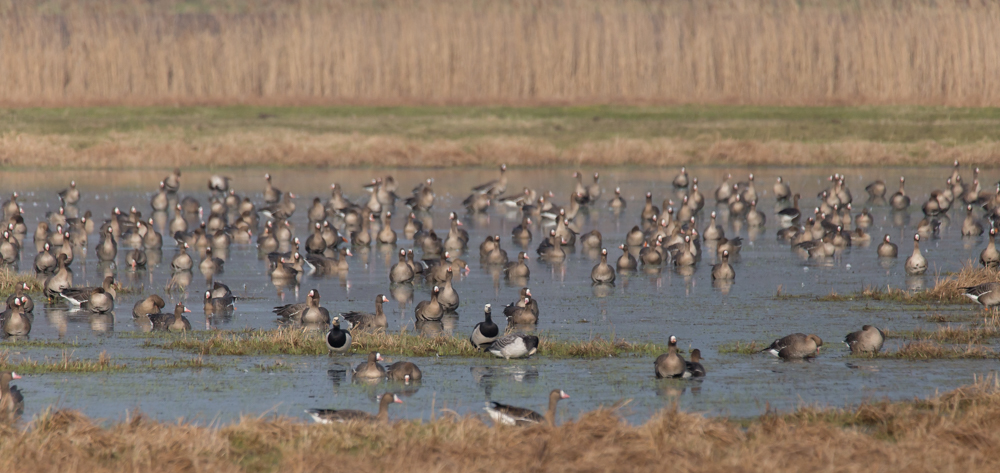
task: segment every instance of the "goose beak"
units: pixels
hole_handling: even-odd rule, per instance
[[[191,311],[191,310],[185,307],[184,310],[185,313],[190,313]]]
[[[12,379],[21,379],[21,376],[16,373],[17,372],[12,372],[11,375]]]

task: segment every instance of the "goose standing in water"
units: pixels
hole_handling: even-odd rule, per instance
[[[571,397],[562,390],[556,389],[551,392],[549,396],[549,406],[544,416],[534,411],[529,409],[511,406],[492,401],[487,403],[484,409],[496,424],[514,426],[519,426],[535,424],[544,422],[551,426],[555,426],[555,416],[557,404],[560,400]]]
[[[700,362],[702,360],[700,349],[694,349],[691,353],[691,359],[686,362],[685,377],[703,377],[706,375],[706,371]],[[690,376],[686,375],[690,374]]]
[[[823,343],[819,337],[813,334],[806,335],[801,333],[795,333],[774,341],[769,347],[765,348],[762,352],[766,352],[785,360],[810,358],[816,356]]]
[[[601,261],[593,267],[591,274],[592,282],[598,284],[609,284],[614,283],[616,277],[615,274],[615,270],[607,262],[607,249],[603,248],[601,251]]]
[[[21,379],[21,376],[12,371],[4,371],[0,373],[0,414],[9,418],[18,416],[23,413],[24,405],[24,399],[19,389],[15,386],[10,385],[10,381]]]
[[[905,177],[901,177],[899,190],[890,197],[890,204],[894,210],[900,211],[905,210],[910,206],[910,198],[905,193],[904,185],[905,181]]]
[[[478,323],[475,327],[470,337],[470,341],[474,347],[484,351],[499,337],[499,327],[492,321],[491,312],[491,304],[486,304],[484,308],[484,321]]]
[[[401,382],[408,384],[411,382],[419,382],[422,378],[422,373],[418,366],[411,362],[401,361],[389,365],[386,369],[386,375],[389,381]]]
[[[384,423],[388,422],[388,406],[393,403],[404,403],[396,394],[385,393],[381,396],[378,413],[374,415],[364,412],[356,410],[312,409],[305,410],[317,423],[324,424],[355,422],[372,423]]]
[[[191,330],[191,325],[189,321],[183,314],[191,311],[184,306],[183,303],[177,303],[173,314],[168,313],[148,314],[148,317],[152,325],[153,330],[164,331],[178,332]]]
[[[735,271],[729,263],[729,251],[724,249],[722,256],[722,261],[719,263],[713,266],[711,276],[713,280],[735,280]]]
[[[377,379],[384,378],[386,374],[385,368],[377,362],[384,360],[379,352],[370,352],[366,361],[361,363],[354,369],[353,374],[354,378],[369,379]]]
[[[914,247],[912,255],[906,260],[904,267],[907,275],[921,275],[926,273],[928,265],[926,259],[922,254],[919,247],[920,236],[918,234],[914,236]]]
[[[774,195],[776,199],[780,201],[785,200],[791,197],[791,193],[790,188],[787,183],[784,182],[782,177],[780,175],[773,187]]]
[[[637,269],[638,263],[634,256],[632,256],[627,245],[623,244],[618,246],[623,252],[623,253],[616,262],[616,268],[618,272],[622,272],[633,271]]]
[[[375,299],[375,313],[368,313],[357,311],[353,311],[341,314],[351,325],[352,329],[363,330],[384,330],[388,328],[387,318],[383,310],[383,303],[390,300],[382,294],[378,294]]]
[[[877,248],[877,253],[880,258],[896,258],[898,254],[898,248],[895,244],[890,242],[890,235],[886,234],[883,241]]]
[[[845,337],[844,342],[849,348],[852,354],[873,353],[878,353],[884,344],[885,336],[884,332],[878,328],[872,325],[864,325],[860,331],[852,332]]]
[[[980,255],[979,261],[985,268],[997,269],[1000,265],[1000,253],[996,246],[996,236],[999,231],[995,228],[991,228],[989,234],[989,240],[986,246]]]
[[[660,355],[654,362],[654,369],[656,378],[675,378],[690,377],[692,374],[687,372],[687,365],[685,360],[678,354],[677,345],[677,339],[674,335],[669,337],[668,353]]]

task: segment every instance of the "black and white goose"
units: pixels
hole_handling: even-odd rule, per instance
[[[329,350],[329,354],[337,353],[341,354],[345,354],[350,352],[352,342],[352,338],[349,330],[343,330],[340,328],[339,317],[333,317],[331,330],[326,333],[325,340]]]
[[[488,402],[484,408],[492,420],[497,424],[503,425],[518,426],[536,424],[544,422],[550,425],[554,425],[555,421],[555,412],[558,401],[571,397],[562,390],[556,389],[551,392],[549,396],[549,405],[545,415],[543,416],[537,412],[529,409],[502,404],[498,402]]]
[[[529,357],[537,352],[539,341],[538,337],[521,333],[513,333],[504,336],[497,339],[489,346],[488,351],[494,355],[505,359]]]
[[[470,341],[474,347],[485,351],[499,336],[499,327],[492,321],[491,314],[491,304],[486,304],[484,310],[484,321],[478,323],[475,327],[470,337]]]

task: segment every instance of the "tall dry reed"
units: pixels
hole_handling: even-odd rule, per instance
[[[118,0],[0,0],[0,104],[169,103],[316,103],[515,103],[602,102],[814,104],[869,104],[892,103],[1000,106],[1000,4],[991,1],[767,0],[690,1],[580,0],[471,1],[467,0],[292,0],[274,3],[255,0],[207,0],[203,2]]]

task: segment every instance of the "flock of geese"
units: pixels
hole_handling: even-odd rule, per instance
[[[195,197],[180,196],[181,172],[176,170],[161,181],[150,202],[154,214],[147,220],[134,206],[126,213],[117,208],[99,225],[89,211],[79,214],[80,193],[74,182],[58,195],[61,207],[38,222],[32,239],[37,253],[32,264],[49,304],[64,303],[72,308],[104,315],[113,311],[117,297],[115,275],[119,259],[131,272],[160,264],[165,231],[176,243],[177,251],[168,264],[173,275],[166,289],[191,285],[195,267],[206,279],[205,316],[232,315],[238,297],[215,277],[223,274],[230,246],[255,244],[275,286],[296,285],[308,274],[345,275],[353,249],[412,240],[412,248],[402,248],[387,275],[390,292],[412,294],[414,285],[426,283],[431,297],[414,305],[415,326],[434,326],[460,305],[456,276],[470,271],[462,257],[473,243],[457,213],[450,213],[448,231],[438,234],[429,215],[436,202],[433,178],[419,183],[405,199],[392,175],[374,180],[366,187],[371,193],[359,203],[346,199],[340,184],[333,184],[327,202],[316,196],[306,208],[309,224],[304,243],[289,220],[297,209],[295,193],[278,190],[267,173],[261,203],[237,194],[229,177],[212,176],[207,185],[212,197],[205,207]],[[712,283],[725,287],[737,277],[731,262],[739,259],[743,239],[726,235],[721,221],[759,231],[769,219],[758,207],[759,192],[752,175],[737,183],[728,174],[712,196],[703,194],[696,178],[682,168],[672,183],[680,200],[665,199],[658,208],[648,191],[637,223],[626,233],[613,267],[600,231],[583,232],[573,220],[587,206],[603,206],[621,215],[628,205],[619,188],[607,199],[595,172],[592,183],[585,183],[583,174],[575,172],[576,185],[564,206],[557,205],[553,193],[527,188],[510,192],[504,164],[496,179],[473,188],[463,204],[469,214],[489,213],[491,206],[520,213],[521,221],[512,231],[509,239],[522,248],[537,240],[536,258],[554,264],[565,261],[569,249],[578,247],[599,258],[590,275],[594,287],[613,285],[619,274],[672,266],[681,274],[691,275],[705,254],[713,251],[719,262],[711,267]],[[779,176],[772,189],[778,205],[772,218],[778,225],[777,237],[806,259],[831,258],[848,246],[865,246],[870,242],[871,206],[886,206],[903,213],[912,205],[902,177],[897,191],[886,198],[887,185],[880,179],[867,186],[868,201],[856,205],[843,175],[834,174],[812,210],[800,208],[801,197]],[[537,352],[540,338],[529,333],[539,320],[539,305],[527,285],[531,273],[529,252],[521,251],[512,259],[503,247],[504,235],[489,235],[479,245],[480,263],[522,287],[516,300],[502,308],[506,326],[503,330],[493,319],[491,304],[485,304],[483,320],[474,326],[468,339],[473,347],[505,359],[529,357]],[[967,211],[961,235],[976,236],[987,233],[990,240],[980,256],[981,265],[995,269],[1000,263],[995,241],[1000,214],[1000,189],[982,189],[977,168],[969,185],[964,184],[957,161],[942,189],[929,193],[904,269],[908,275],[924,274],[928,265],[919,243],[940,231],[939,220],[955,205]],[[327,329],[325,338],[331,354],[352,352],[352,332],[386,330],[390,327],[382,305],[390,300],[382,293],[375,298],[374,312],[346,312],[333,317],[322,305],[318,289],[310,289],[304,302],[276,306],[273,313],[283,322]],[[132,316],[148,330],[191,331],[183,302],[166,312],[164,298],[154,293],[134,304]],[[6,264],[18,264],[28,231],[17,193],[1,205],[7,225],[0,240],[0,256]],[[18,285],[0,319],[5,337],[27,337],[31,329],[34,303],[27,283]],[[696,348],[685,361],[671,335],[667,352],[654,361],[655,378],[698,378],[707,374]],[[379,353],[373,353],[353,371],[358,378],[418,383],[423,374],[414,363],[402,361],[383,368]],[[498,425],[552,422],[557,401],[570,397],[562,390],[553,390],[547,415],[491,401],[485,409]],[[824,342],[817,335],[797,333],[775,340],[765,351],[786,360],[815,357]],[[99,287],[75,287],[71,267],[78,255],[84,255],[92,235],[99,235],[94,252],[106,277]],[[378,415],[348,410],[311,409],[306,412],[318,422],[387,419],[388,405],[403,402],[393,394],[382,395]],[[844,340],[852,353],[879,352],[885,339],[881,329],[866,324]],[[988,308],[1000,306],[1000,283],[964,288],[968,296]],[[0,408],[13,410],[20,395],[9,383],[16,373],[0,374]],[[876,250],[878,258],[897,259],[899,248],[885,234]],[[393,213],[400,199],[409,210],[402,227],[393,227]],[[703,211],[713,198],[715,211]]]

